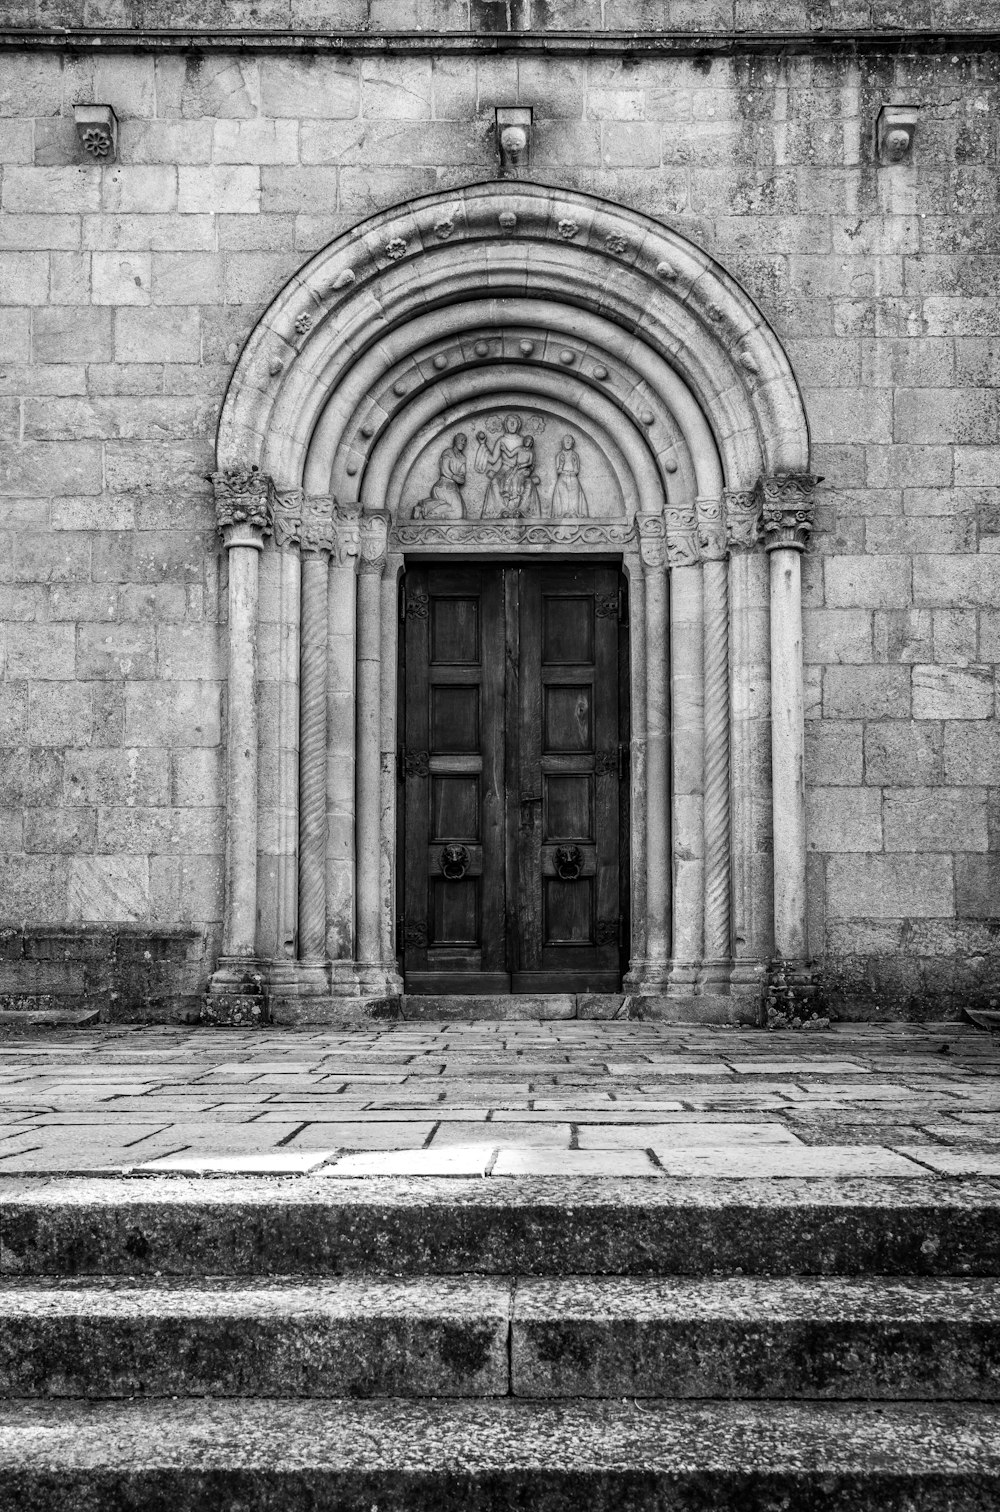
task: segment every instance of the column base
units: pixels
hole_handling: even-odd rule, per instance
[[[269,962],[250,957],[220,957],[202,1006],[200,1022],[215,1027],[260,1027],[270,1023]]]
[[[814,963],[803,959],[790,959],[778,957],[769,962],[763,1000],[763,1020],[766,1028],[794,1027],[823,1017],[820,988]]]

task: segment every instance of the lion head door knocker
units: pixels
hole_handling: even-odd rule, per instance
[[[458,880],[464,877],[470,863],[471,858],[469,852],[464,845],[446,845],[441,852],[440,869],[447,880]]]
[[[558,848],[555,855],[555,867],[557,875],[561,880],[568,881],[577,879],[581,873],[583,865],[583,856],[578,846]]]

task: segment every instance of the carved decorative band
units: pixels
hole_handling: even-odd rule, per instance
[[[761,479],[762,507],[762,526],[765,542],[765,549],[769,551],[782,548],[804,551],[814,524],[815,491],[822,478],[809,474],[779,473],[765,476]]]
[[[227,548],[236,545],[249,545],[259,548],[264,536],[271,533],[273,517],[274,491],[272,480],[255,465],[248,468],[229,468],[209,475],[213,486],[217,526]]]
[[[404,547],[429,547],[448,545],[470,549],[503,546],[517,548],[527,546],[562,546],[583,545],[599,547],[619,547],[629,544],[634,538],[633,525],[622,522],[529,522],[513,520],[502,520],[446,522],[427,522],[407,521],[396,526],[392,533],[392,544]]]

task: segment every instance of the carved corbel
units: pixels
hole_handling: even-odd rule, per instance
[[[638,515],[635,520],[638,534],[640,554],[644,569],[662,569],[666,563],[666,527],[663,517],[659,515]]]
[[[359,571],[364,574],[381,574],[384,570],[387,556],[388,532],[390,518],[387,511],[379,511],[359,516],[360,538],[360,548]]]
[[[701,559],[697,510],[691,506],[679,506],[667,508],[665,525],[667,561],[672,568],[697,565]]]
[[[247,468],[228,468],[209,475],[213,486],[217,525],[225,547],[245,546],[262,551],[264,537],[271,534],[274,508],[274,486],[269,476],[261,472],[257,464]]]
[[[761,537],[761,495],[758,487],[750,490],[725,490],[725,522],[727,543],[730,551],[738,549],[750,552],[759,544]]]
[[[720,561],[725,559],[728,549],[722,499],[717,497],[699,497],[696,502],[698,533],[698,543],[701,559],[705,561]]]
[[[762,477],[760,486],[762,498],[762,525],[766,551],[785,548],[804,552],[813,527],[815,507],[815,491],[822,478],[809,474],[779,473]]]

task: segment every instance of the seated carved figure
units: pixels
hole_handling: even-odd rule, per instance
[[[466,433],[456,433],[452,439],[452,444],[441,452],[438,465],[439,475],[431,490],[430,496],[416,504],[413,509],[413,518],[427,520],[460,520],[466,518],[466,508],[461,489],[466,482],[467,468],[465,454],[467,443]]]

